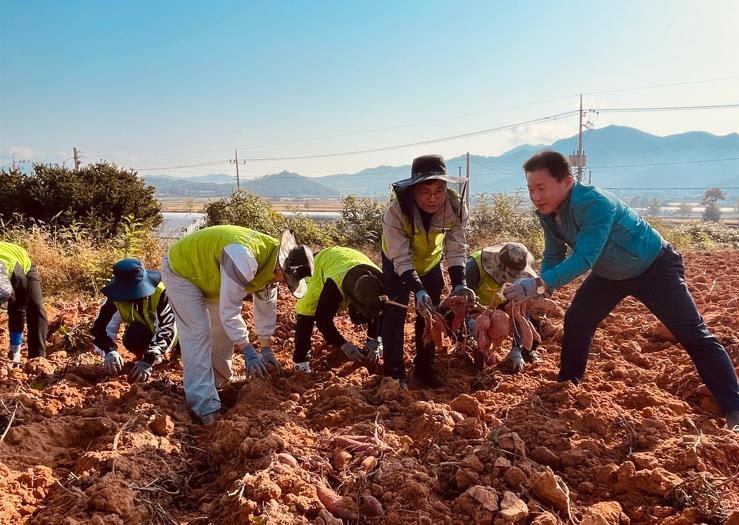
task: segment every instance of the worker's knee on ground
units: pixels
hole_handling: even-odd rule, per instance
[[[130,352],[136,354],[137,358],[141,359],[144,353],[148,350],[149,344],[153,336],[151,330],[145,325],[138,322],[134,322],[127,327],[123,335],[122,341],[125,348]]]

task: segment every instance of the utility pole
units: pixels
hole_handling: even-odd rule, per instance
[[[74,170],[74,171],[78,171],[78,170],[80,166],[81,162],[79,159],[79,152],[76,147],[73,147]]]
[[[235,164],[236,169],[236,173],[237,191],[241,190],[240,189],[239,165],[240,164],[246,165],[246,161],[239,161],[238,158],[238,153],[236,148],[235,150],[235,159],[231,160],[229,160],[230,163]]]
[[[16,169],[20,169],[21,164],[30,162],[28,161],[30,160],[18,160],[17,162],[15,158],[16,154],[14,151],[12,154],[12,171],[15,171]]]
[[[465,194],[465,199],[469,206],[470,179],[470,155],[468,151],[466,154],[466,176],[467,182],[465,190],[466,196]]]
[[[583,150],[583,118],[582,95],[580,95],[579,120],[578,145],[577,152],[569,156],[570,163],[572,167],[576,168],[576,179],[579,183],[582,181],[584,168],[586,164],[586,156]]]

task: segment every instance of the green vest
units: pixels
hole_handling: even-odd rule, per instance
[[[306,278],[307,290],[305,295],[296,302],[296,313],[309,316],[314,316],[326,280],[330,279],[334,281],[341,293],[345,297],[342,287],[344,278],[348,271],[359,265],[366,265],[381,270],[366,255],[354,249],[343,247],[334,247],[320,250],[314,257],[314,267],[312,276]],[[341,310],[347,306],[348,301],[346,297],[338,309]]]
[[[272,237],[244,227],[231,225],[219,225],[202,229],[183,238],[173,244],[168,253],[169,263],[172,270],[180,276],[189,280],[203,292],[207,298],[219,298],[220,286],[220,260],[223,249],[229,244],[240,244],[248,248],[257,261],[258,265],[257,273],[245,288],[246,292],[253,292],[262,290],[275,280],[274,270],[279,249],[279,241]]]
[[[477,265],[479,274],[479,281],[478,285],[474,290],[477,296],[480,304],[494,308],[503,303],[504,301],[498,294],[502,287],[502,283],[498,283],[482,268],[481,259],[481,249],[469,255],[475,260]]]
[[[429,232],[424,232],[420,226],[421,222],[419,217],[415,224],[403,213],[404,227],[406,235],[410,240],[411,258],[413,266],[420,277],[425,275],[441,262],[443,254],[445,231],[455,226],[460,220],[459,213],[461,206],[459,194],[453,190],[447,188],[447,198],[450,202],[453,212],[451,216],[446,218],[442,227],[431,223]],[[382,251],[387,254],[386,240],[383,235],[382,242]],[[414,204],[412,213],[416,213],[417,208]]]
[[[157,286],[155,292],[150,296],[142,299],[144,316],[135,308],[134,301],[116,301],[114,303],[123,321],[127,326],[137,321],[146,325],[151,330],[152,334],[155,332],[155,323],[157,315],[157,309],[160,297],[165,288],[163,283],[160,282]]]
[[[31,269],[31,260],[26,250],[22,247],[16,244],[2,241],[0,241],[0,262],[4,263],[7,272],[8,278],[11,278],[13,272],[16,265],[19,263],[25,274]]]

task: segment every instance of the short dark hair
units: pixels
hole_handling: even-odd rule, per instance
[[[572,175],[570,165],[566,157],[558,152],[550,150],[546,150],[538,153],[526,161],[523,165],[524,172],[527,173],[541,169],[548,169],[552,177],[559,181],[561,181],[568,176]]]

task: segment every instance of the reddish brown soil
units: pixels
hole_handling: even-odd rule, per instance
[[[7,431],[0,445],[0,524],[151,524],[340,523],[398,524],[475,523],[608,524],[629,523],[739,523],[739,435],[727,431],[716,404],[701,383],[687,354],[640,304],[628,299],[605,321],[595,337],[587,377],[580,387],[556,382],[562,319],[546,319],[541,363],[514,377],[495,368],[482,374],[463,356],[451,351],[437,360],[448,386],[436,393],[412,385],[406,392],[374,370],[346,363],[340,351],[327,348],[319,335],[314,335],[313,376],[288,372],[282,377],[230,385],[221,392],[226,409],[224,417],[209,429],[196,424],[186,408],[177,361],[161,365],[151,382],[143,385],[105,376],[98,357],[89,352],[71,355],[60,349],[62,332],[57,332],[48,359],[36,359],[17,369],[0,368],[0,433]],[[688,282],[699,308],[735,363],[739,363],[739,317],[737,311],[739,251],[717,254],[697,253],[686,256]],[[293,300],[282,295],[276,353],[286,367],[290,364],[294,321]],[[54,326],[78,327],[94,318],[96,306],[62,304],[49,309]],[[338,320],[342,331],[361,344],[363,337],[344,316]],[[337,505],[316,496],[318,484],[344,498]],[[565,308],[577,285],[571,285],[554,295],[559,305]],[[0,348],[7,348],[6,318],[0,314]],[[406,324],[408,363],[412,359],[412,325]],[[360,447],[341,439],[351,435],[366,440]],[[243,371],[243,360],[235,357],[235,368]]]

